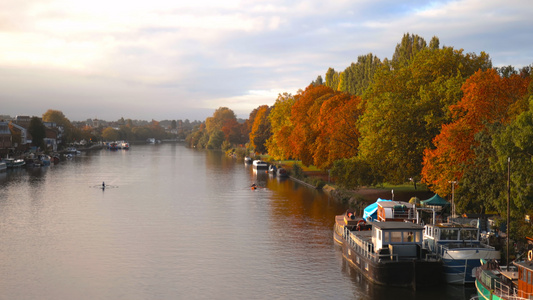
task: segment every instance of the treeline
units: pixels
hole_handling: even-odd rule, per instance
[[[324,81],[320,75],[309,86],[293,95],[286,93],[279,95],[273,106],[261,106],[255,109],[244,123],[238,123],[232,111],[227,108],[220,108],[187,138],[189,145],[202,148],[228,148],[238,144],[246,144],[249,150],[270,155],[275,159],[297,159],[308,165],[331,170],[338,185],[348,188],[377,185],[388,182],[394,184],[420,180],[442,197],[451,193],[451,182],[455,181],[456,212],[506,211],[507,158],[511,158],[511,193],[513,217],[521,220],[524,213],[533,212],[532,174],[533,170],[533,91],[531,65],[517,70],[513,66],[494,68],[488,54],[465,53],[462,49],[441,46],[438,38],[434,36],[428,44],[421,36],[406,33],[396,47],[392,59],[380,59],[371,53],[361,56],[343,71],[327,70]]]
[[[159,122],[154,120],[150,121],[142,121],[122,118],[113,122],[98,121],[98,125],[90,124],[86,122],[71,122],[61,111],[50,109],[42,115],[42,122],[40,118],[33,118],[29,130],[34,138],[33,143],[37,146],[42,146],[44,135],[44,126],[43,122],[52,122],[62,129],[61,143],[60,147],[66,147],[73,143],[76,143],[84,140],[89,143],[94,142],[124,140],[132,142],[137,141],[144,141],[149,138],[162,139],[172,139],[170,138],[184,139],[192,132],[194,127],[202,123],[198,121],[166,120]]]

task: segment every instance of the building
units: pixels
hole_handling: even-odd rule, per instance
[[[3,157],[7,156],[8,153],[9,155],[9,149],[12,148],[12,136],[11,132],[9,128],[9,123],[7,122],[0,122],[0,156]]]

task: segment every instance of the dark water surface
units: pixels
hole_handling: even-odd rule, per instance
[[[332,228],[335,215],[345,211],[345,207],[331,199],[325,194],[299,185],[291,181],[274,178],[263,172],[257,173],[240,161],[226,157],[221,152],[192,150],[179,144],[135,145],[128,151],[102,151],[87,153],[54,166],[30,170],[15,170],[0,174],[0,299],[468,299],[473,292],[472,288],[448,287],[435,291],[413,291],[375,286],[367,282],[343,260],[340,249],[332,242]],[[249,187],[254,181],[263,188],[253,191]],[[109,186],[104,191],[100,187],[103,181]]]

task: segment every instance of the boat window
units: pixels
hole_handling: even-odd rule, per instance
[[[461,235],[460,239],[465,240],[475,240],[477,239],[476,235],[477,231],[476,229],[463,229],[462,231],[461,229],[460,235]]]
[[[391,233],[391,238],[390,242],[393,243],[401,243],[402,241],[402,233],[404,232],[396,232],[394,231],[389,233]]]
[[[441,235],[441,240],[458,240],[458,230],[456,229],[443,229]]]

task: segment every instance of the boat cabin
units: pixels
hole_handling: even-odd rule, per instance
[[[374,251],[382,256],[386,256],[390,255],[392,259],[413,258],[419,258],[421,251],[423,239],[423,234],[424,228],[420,225],[409,222],[372,222],[372,242],[374,246]]]
[[[417,222],[417,213],[415,205],[407,202],[399,201],[378,201],[377,204],[378,205],[377,212],[377,220],[382,222],[389,221],[404,221]]]
[[[434,225],[426,225],[424,232],[424,240],[428,249],[431,251],[436,251],[437,244],[441,244],[451,248],[479,247],[480,243],[479,238],[479,228],[469,225],[464,225],[452,223],[441,223]]]
[[[518,291],[517,296],[522,297],[526,299],[533,299],[533,250],[529,250],[527,260],[523,262],[515,262],[514,264],[518,269]]]
[[[437,241],[450,242],[479,241],[479,228],[472,226],[467,226],[458,224],[446,223],[440,223],[442,224],[430,225],[426,225],[424,233],[425,237],[431,238]]]

